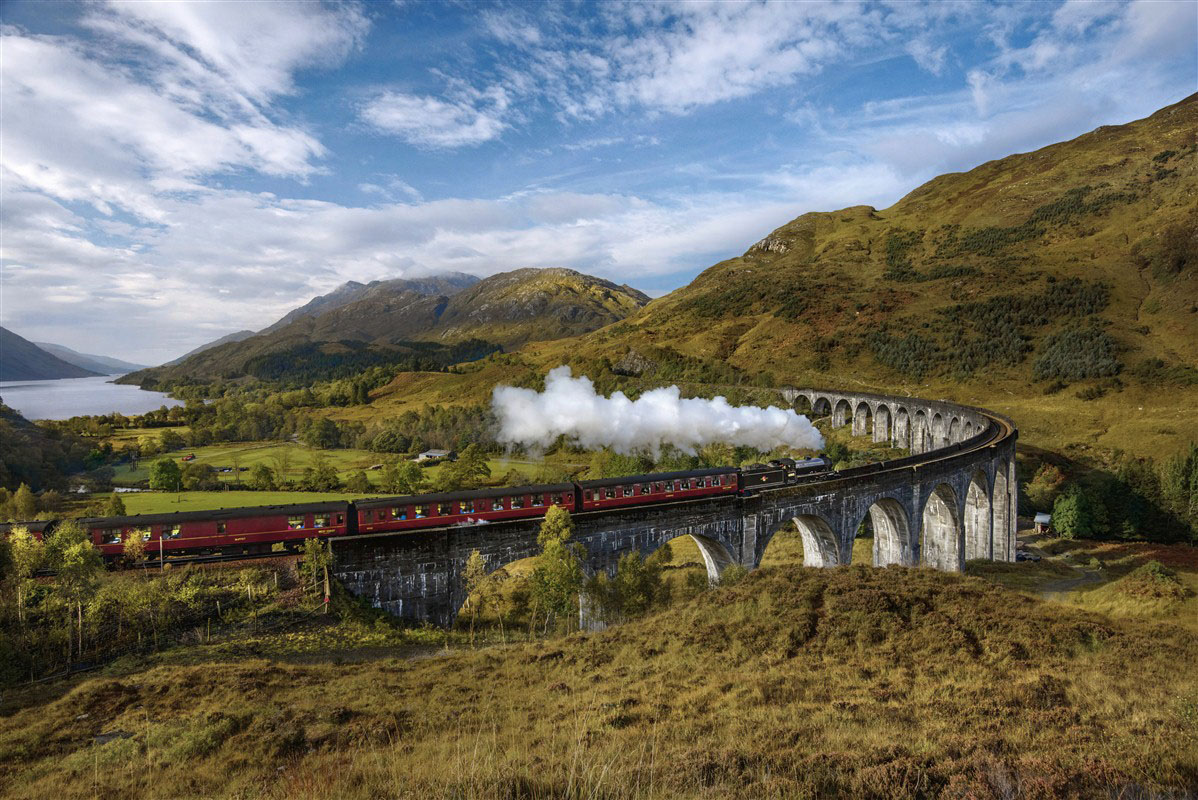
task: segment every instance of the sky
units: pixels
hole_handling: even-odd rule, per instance
[[[931,177],[1143,117],[1198,90],[1198,2],[1178,1],[993,3],[977,2],[786,3],[64,2],[5,0],[0,12],[0,324],[30,339],[155,365],[233,330],[263,328],[294,307],[343,283],[456,271],[485,276],[521,267],[567,266],[660,296],[805,212],[863,204],[885,208]]]

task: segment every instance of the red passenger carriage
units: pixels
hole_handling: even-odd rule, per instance
[[[550,506],[560,506],[571,512],[575,511],[575,485],[570,483],[513,487],[358,500],[353,501],[357,516],[357,527],[360,534],[526,518],[543,517]]]
[[[267,552],[277,543],[296,545],[311,537],[327,538],[346,535],[349,524],[349,505],[343,501],[286,505],[85,519],[80,521],[90,534],[93,543],[107,559],[116,559],[123,553],[125,537],[137,535],[143,539],[147,556],[219,553],[252,553]]]
[[[737,470],[733,468],[713,468],[715,469],[696,470],[583,481],[578,484],[581,492],[581,509],[586,511],[674,500],[692,499],[712,495],[734,495],[738,492]]]

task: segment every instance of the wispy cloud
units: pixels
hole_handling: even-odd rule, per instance
[[[393,91],[383,91],[372,98],[362,109],[362,118],[380,131],[396,135],[414,145],[433,148],[454,148],[477,145],[498,138],[508,125],[503,118],[509,106],[508,94],[502,87],[494,86],[482,91],[461,91],[459,99],[447,100]]]

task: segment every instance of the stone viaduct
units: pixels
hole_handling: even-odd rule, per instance
[[[739,497],[660,504],[650,507],[575,514],[576,538],[586,549],[588,571],[613,570],[620,556],[630,552],[651,553],[676,536],[690,535],[700,547],[712,582],[732,563],[755,569],[775,533],[793,522],[802,536],[805,565],[819,567],[849,564],[857,531],[867,518],[874,532],[872,565],[926,566],[959,572],[970,559],[1014,560],[1016,523],[1015,428],[1011,421],[992,412],[940,401],[845,392],[789,388],[778,390],[786,403],[815,418],[829,417],[832,427],[851,425],[852,434],[910,450],[911,456],[804,479],[799,484]],[[351,592],[400,617],[449,625],[466,598],[461,574],[472,550],[480,550],[490,570],[536,554],[539,519],[474,526],[451,527],[414,532],[359,535],[336,540],[334,573]]]

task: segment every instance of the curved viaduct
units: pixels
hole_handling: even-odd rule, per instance
[[[1015,427],[1009,419],[985,410],[940,401],[837,391],[786,388],[778,391],[787,403],[817,418],[830,417],[832,427],[851,426],[852,434],[910,450],[910,456],[811,478],[749,497],[726,497],[575,514],[576,538],[587,550],[586,570],[613,570],[620,556],[634,551],[648,555],[673,538],[689,534],[699,545],[712,582],[732,563],[755,569],[775,533],[793,522],[802,536],[805,565],[823,567],[850,563],[854,540],[867,516],[874,530],[873,566],[925,566],[961,572],[967,559],[1014,560],[1016,522]],[[478,549],[491,569],[537,554],[538,520],[346,537],[336,542],[335,574],[350,591],[398,617],[449,625],[466,598],[461,574],[472,551]]]

